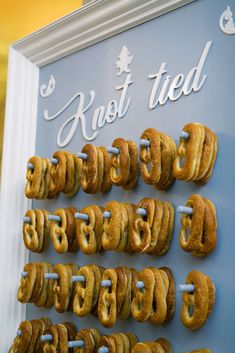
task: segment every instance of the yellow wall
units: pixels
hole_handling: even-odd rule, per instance
[[[0,169],[1,167],[2,145],[4,118],[4,111],[7,73],[7,56],[9,44],[26,35],[75,10],[81,6],[84,0],[4,0],[0,0]]]

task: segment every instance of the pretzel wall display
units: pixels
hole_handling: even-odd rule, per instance
[[[40,210],[37,209],[33,210],[28,210],[24,216],[29,217],[30,221],[29,223],[24,222],[23,225],[23,238],[25,246],[30,250],[34,252],[40,253],[44,250],[48,240],[50,229],[49,225],[48,216],[49,212],[45,210]]]
[[[101,251],[102,247],[103,220],[103,214],[104,208],[95,205],[91,205],[86,207],[82,208],[80,212],[88,216],[89,220],[87,221],[80,219],[76,219],[76,231],[77,241],[79,245],[82,252],[88,255],[90,255]]]
[[[132,302],[131,307],[132,314],[134,318],[138,321],[143,322],[148,320],[155,324],[162,324],[165,322],[170,320],[173,316],[175,307],[174,280],[172,273],[170,269],[164,267],[159,269],[151,267],[145,269],[141,271],[137,274],[137,281],[144,281],[144,289],[136,288],[134,289]]]
[[[53,214],[60,217],[60,222],[51,221],[50,226],[50,238],[55,249],[59,253],[64,253],[68,251],[77,251],[79,247],[76,236],[76,230],[74,214],[77,212],[77,208],[70,208],[66,209],[56,209]]]
[[[155,341],[141,342],[140,342],[135,345],[132,351],[132,353],[172,353],[172,348],[170,342],[165,338],[160,338]]]
[[[189,136],[187,139],[181,137],[177,150],[177,155],[174,161],[173,167],[173,171],[174,175],[177,179],[188,181],[193,181],[199,184],[203,184],[207,182],[210,178],[212,174],[217,154],[218,145],[218,141],[216,135],[209,128],[198,123],[192,123],[184,126],[183,131],[187,132]]]
[[[216,246],[217,237],[216,232],[217,227],[216,210],[215,206],[211,200],[204,198],[197,194],[195,194],[190,196],[186,203],[186,207],[191,207],[193,211],[192,215],[183,214],[181,218],[180,244],[183,249],[188,252],[192,252],[193,255],[197,256],[202,257],[206,256],[213,251]]]
[[[138,175],[138,148],[136,144],[132,141],[127,141],[122,138],[117,138],[112,142],[112,147],[116,148],[120,151],[118,155],[112,154],[111,161],[111,165],[110,176],[113,184],[117,186],[121,186],[125,189],[131,189],[135,187],[137,181]]]
[[[196,329],[200,328],[204,324],[212,310],[215,300],[215,288],[213,283],[210,278],[201,272],[197,271],[191,271],[186,278],[186,284],[193,284],[195,289],[193,293],[182,293],[181,319],[183,323],[187,328]]]
[[[146,209],[147,213],[147,216],[140,216],[136,214],[134,215],[132,224],[131,233],[131,245],[134,251],[148,254],[161,256],[165,254],[168,250],[171,242],[172,236],[173,227],[174,219],[174,209],[172,205],[168,202],[164,202],[150,198],[144,198],[138,203],[138,207]]]
[[[174,142],[172,138],[152,128],[149,128],[144,131],[141,136],[141,139],[148,140],[150,144],[149,147],[141,145],[140,148],[140,165],[141,175],[144,182],[148,184],[153,185],[160,190],[166,190],[170,188],[174,182],[175,179],[172,172],[173,161],[174,161],[176,154],[176,147]]]

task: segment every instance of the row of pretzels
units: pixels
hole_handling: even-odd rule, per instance
[[[15,338],[8,353],[49,353],[53,352],[68,353],[73,351],[75,353],[99,353],[105,349],[110,353],[172,353],[172,347],[170,341],[165,338],[159,338],[154,341],[138,342],[138,339],[134,333],[112,333],[108,335],[103,335],[95,328],[80,329],[78,332],[74,323],[69,322],[59,323],[53,325],[48,318],[41,318],[41,319],[22,321],[18,328],[18,334]],[[194,350],[190,353],[212,353],[212,351],[208,349],[200,349]]]
[[[99,192],[108,192],[113,185],[120,186],[126,189],[133,189],[137,182],[139,171],[144,182],[154,186],[159,190],[168,190],[173,184],[176,179],[195,182],[199,184],[207,183],[212,174],[217,154],[218,143],[216,135],[209,128],[198,123],[191,123],[184,126],[183,131],[188,137],[180,137],[178,148],[172,138],[163,133],[151,128],[146,129],[141,136],[141,141],[146,142],[141,144],[138,158],[138,145],[132,141],[116,138],[112,144],[113,152],[111,156],[105,147],[97,147],[91,144],[86,144],[78,155],[62,150],[55,152],[52,157],[53,163],[51,159],[34,156],[29,159],[26,177],[25,195],[29,198],[42,199],[53,198],[62,192],[68,196],[74,196],[81,186],[84,192],[92,194]]]
[[[71,310],[78,316],[82,317],[91,313],[98,317],[104,327],[113,327],[117,319],[127,320],[131,313],[135,321],[142,322],[148,321],[154,324],[162,324],[172,319],[175,309],[175,286],[172,271],[167,267],[156,268],[150,266],[140,271],[123,266],[112,269],[105,269],[96,265],[88,265],[80,268],[74,264],[58,264],[54,266],[47,263],[29,263],[24,266],[24,275],[21,279],[17,295],[18,300],[22,303],[33,303],[39,307],[50,307],[54,306],[56,311],[61,313]],[[181,320],[186,327],[192,329],[197,329],[204,324],[212,310],[215,300],[215,286],[209,277],[198,271],[191,271],[186,278],[186,284],[193,284],[194,288],[193,292],[182,294]],[[193,305],[193,313],[189,312]]]
[[[59,217],[59,221],[55,220],[48,220],[49,211],[43,210],[28,210],[25,215],[29,221],[23,223],[23,237],[25,245],[28,249],[34,252],[42,252],[46,245],[48,238],[50,238],[54,248],[58,253],[75,252],[80,248],[83,253],[90,255],[105,250],[110,250],[131,253],[135,252],[161,256],[165,254],[168,250],[171,242],[174,220],[174,208],[170,203],[151,198],[144,198],[137,204],[123,203],[116,201],[108,201],[104,207],[95,205],[86,206],[80,210],[80,215],[85,216],[85,219],[77,218],[76,215],[78,211],[76,208],[72,207],[64,209],[57,209],[53,212],[53,216]],[[202,257],[207,255],[212,252],[216,245],[216,231],[217,227],[216,214],[216,209],[212,201],[196,194],[190,196],[185,205],[192,209],[192,214],[183,214],[181,218],[180,245],[186,252],[191,252],[196,256]],[[147,212],[145,216],[138,214],[137,209],[143,209]],[[104,212],[109,213],[110,218],[104,218]]]

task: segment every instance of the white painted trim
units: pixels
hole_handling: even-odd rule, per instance
[[[31,201],[24,198],[24,190],[26,166],[28,157],[34,154],[35,148],[37,105],[38,83],[38,68],[14,49],[12,47],[9,52],[9,60],[7,93],[4,136],[0,203],[1,207],[0,212],[0,222],[1,226],[0,237],[1,250],[0,263],[0,282],[1,286],[0,291],[0,331],[1,333],[0,344],[2,352],[7,352],[9,348],[10,343],[15,336],[17,325],[25,318],[25,305],[18,303],[16,296],[21,270],[28,261],[28,252],[23,244],[22,237],[22,220],[25,210],[31,207]]]
[[[17,326],[25,317],[25,306],[17,302],[16,295],[21,271],[24,265],[28,260],[28,254],[22,242],[22,217],[27,209],[31,208],[31,201],[24,197],[24,191],[26,164],[28,157],[35,153],[38,90],[39,82],[39,67],[56,60],[111,36],[131,28],[195,0],[95,0],[82,7],[82,8],[23,39],[13,44],[9,53],[8,80],[6,106],[1,186],[0,201],[0,222],[1,226],[0,237],[1,250],[0,263],[0,342],[1,352],[7,352],[14,336]]]
[[[96,0],[84,6],[80,9],[23,39],[15,43],[14,47],[26,57],[39,66],[42,66],[59,59],[81,49],[89,46],[102,40],[166,13],[195,0]]]

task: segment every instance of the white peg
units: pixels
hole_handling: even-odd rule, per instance
[[[84,221],[89,221],[89,216],[88,215],[83,213],[78,212],[74,214],[74,218],[77,219],[86,220]]]
[[[50,157],[50,161],[53,165],[57,165],[59,163],[57,159],[53,157],[51,159]]]
[[[28,276],[28,272],[24,271],[21,272],[21,277],[24,278],[26,278]]]
[[[186,292],[191,293],[189,292],[194,292],[195,288],[193,284],[182,284],[178,285],[178,291],[181,292]]]
[[[99,348],[98,351],[100,353],[109,353],[109,348],[105,346],[103,346]]]
[[[107,149],[108,152],[116,155],[119,155],[120,151],[117,147],[108,146]]]
[[[179,134],[179,137],[184,139],[188,139],[189,138],[189,134],[187,132],[183,131],[182,130]]]
[[[43,334],[40,338],[41,341],[44,342],[48,341],[52,341],[53,339],[52,335],[48,334],[44,335]]]
[[[61,221],[61,217],[57,215],[48,215],[48,219],[49,221],[53,221],[60,222]]]
[[[80,152],[81,153],[77,153],[77,157],[82,159],[87,160],[88,159],[88,155],[86,153]]]
[[[136,288],[140,289],[144,289],[144,282],[142,281],[137,281],[136,284]]]
[[[138,208],[137,211],[138,214],[142,216],[147,216],[147,210],[144,208]]]
[[[30,161],[27,165],[27,168],[33,170],[34,170],[34,166],[32,162],[31,164]]]
[[[52,279],[56,280],[59,279],[59,275],[56,273],[45,273],[44,275],[44,279]]]
[[[112,285],[112,281],[110,280],[102,280],[101,282],[101,286],[104,287],[111,287]]]
[[[84,347],[84,341],[82,340],[77,340],[75,341],[70,341],[68,342],[68,346],[69,348],[80,347]]]
[[[86,281],[85,277],[81,275],[76,275],[78,276],[72,276],[72,282],[85,282]]]
[[[178,206],[177,208],[177,212],[180,213],[186,214],[188,215],[192,215],[193,213],[193,208],[184,206]]]
[[[145,147],[150,147],[150,141],[145,139],[141,139],[140,142],[140,146]]]
[[[21,330],[17,330],[16,334],[17,336],[21,336],[22,335],[22,331]]]
[[[110,218],[111,217],[111,213],[108,211],[104,211],[103,214],[103,218]]]

